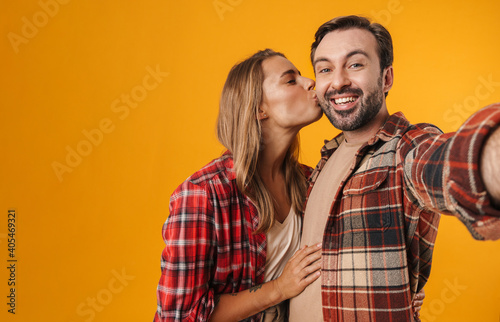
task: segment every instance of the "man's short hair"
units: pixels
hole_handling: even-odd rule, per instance
[[[372,23],[365,17],[352,15],[348,16],[343,16],[337,17],[327,22],[320,26],[315,35],[315,40],[311,46],[311,61],[314,65],[314,58],[316,49],[324,37],[329,33],[336,30],[346,30],[356,28],[366,30],[372,33],[374,36],[378,45],[378,52],[380,63],[381,72],[387,67],[392,65],[393,61],[393,50],[392,39],[390,34],[385,27],[377,23]]]

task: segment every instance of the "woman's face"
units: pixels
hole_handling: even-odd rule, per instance
[[[263,88],[263,100],[259,117],[266,120],[267,125],[280,127],[286,129],[293,129],[297,130],[320,119],[322,114],[322,111],[318,104],[315,91],[313,89],[315,84],[313,80],[301,76],[300,73],[290,61],[283,57],[279,56],[273,56],[263,61],[262,66],[264,75]]]

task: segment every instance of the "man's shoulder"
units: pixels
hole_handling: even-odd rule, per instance
[[[304,172],[304,173],[307,179],[309,177],[313,170],[313,168],[304,164],[300,164],[301,167]]]
[[[402,112],[398,112],[391,115],[387,121],[382,129],[380,134],[389,137],[401,137],[405,135],[420,135],[427,132],[436,133],[443,133],[437,126],[430,123],[421,123],[413,124],[406,118]]]

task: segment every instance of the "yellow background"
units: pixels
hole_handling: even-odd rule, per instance
[[[285,53],[307,77],[314,77],[308,58],[313,35],[319,25],[337,15],[363,14],[383,23],[392,33],[395,47],[395,84],[388,98],[390,112],[401,110],[414,123],[426,121],[452,132],[471,113],[481,106],[500,101],[500,4],[496,1],[436,1],[426,0],[334,1],[330,0],[302,1],[279,0],[129,1],[29,0],[25,1],[2,1],[0,5],[2,32],[0,70],[1,127],[0,210],[0,296],[0,321],[151,321],[156,308],[156,287],[160,274],[161,228],[168,215],[169,196],[179,183],[223,151],[215,137],[215,124],[221,88],[231,65],[260,49],[270,47]],[[475,242],[456,218],[442,218],[424,308],[423,321],[500,321],[500,242]],[[8,314],[7,215],[9,209],[17,210],[16,258],[17,300],[16,315]],[[312,166],[316,164],[323,141],[338,133],[324,118],[302,131],[302,161]]]

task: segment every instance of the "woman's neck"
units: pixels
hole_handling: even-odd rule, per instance
[[[259,174],[264,181],[273,181],[280,176],[283,177],[282,171],[285,158],[287,153],[297,134],[297,132],[274,132],[263,127],[263,137],[257,167]]]
[[[287,191],[285,175],[283,171],[283,165],[288,151],[295,138],[297,133],[268,133],[267,138],[264,136],[262,147],[259,157],[257,168],[258,171],[263,183],[273,198],[275,209],[275,220],[282,222],[285,220],[290,210],[291,204]]]

